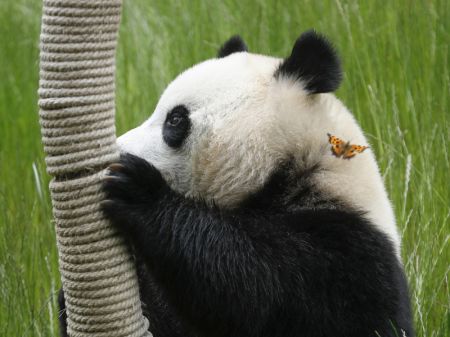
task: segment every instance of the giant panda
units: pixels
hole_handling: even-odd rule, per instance
[[[120,161],[110,166],[103,187],[106,196],[102,206],[103,212],[127,239],[132,247],[138,266],[143,309],[150,321],[150,330],[154,337],[379,337],[414,337],[407,284],[400,256],[400,241],[393,212],[374,156],[370,149],[346,156],[338,156],[330,141],[330,134],[353,144],[367,145],[367,140],[352,114],[333,94],[342,80],[340,62],[333,47],[326,38],[314,31],[307,31],[297,39],[290,55],[284,59],[249,53],[241,37],[234,36],[222,46],[217,57],[198,64],[180,74],[164,91],[151,117],[141,125],[120,137],[117,142],[122,153]]]

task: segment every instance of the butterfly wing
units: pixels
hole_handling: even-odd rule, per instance
[[[364,150],[368,148],[368,146],[354,145],[350,145],[345,151],[343,155],[344,160],[345,159],[349,159],[353,157],[358,153],[362,153]]]
[[[345,142],[339,138],[331,135],[332,134],[328,134],[329,140],[329,142],[332,146],[332,150],[333,154],[339,157],[343,155],[346,145],[345,147]]]

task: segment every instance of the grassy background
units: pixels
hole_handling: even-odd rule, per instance
[[[449,119],[450,75],[450,4],[449,0],[409,1],[318,1],[314,0],[270,1],[201,1],[125,0],[118,59],[117,125],[119,134],[138,124],[149,116],[162,90],[175,75],[190,65],[213,56],[221,43],[234,33],[240,33],[254,52],[283,56],[289,53],[295,39],[302,31],[313,27],[329,36],[339,49],[346,71],[343,85],[337,94],[354,113],[366,131],[380,164],[381,170],[394,205],[404,244],[402,252],[410,284],[418,336],[450,336],[449,295],[450,178],[449,155],[450,123]],[[41,0],[0,0],[0,336],[53,336],[57,334],[55,293],[60,285],[50,204],[36,109],[38,74],[38,43],[41,7]]]

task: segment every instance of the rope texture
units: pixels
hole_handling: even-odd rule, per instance
[[[148,322],[142,314],[139,291],[134,264],[122,239],[102,216],[98,205],[103,198],[100,188],[102,177],[108,164],[118,159],[118,150],[116,146],[114,117],[115,105],[115,53],[121,10],[121,0],[44,0],[41,35],[39,106],[42,136],[46,158],[47,170],[53,177],[50,184],[56,228],[61,276],[65,294],[69,337],[97,336],[102,337],[133,337],[152,336],[148,331]]]

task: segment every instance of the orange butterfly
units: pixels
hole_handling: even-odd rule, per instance
[[[341,155],[343,159],[349,159],[353,157],[358,153],[362,153],[364,150],[368,148],[368,146],[354,145],[349,142],[346,142],[342,140],[337,137],[331,135],[331,134],[327,133],[327,134],[329,138],[329,142],[332,146],[332,150],[333,154],[337,157],[341,157]]]

